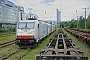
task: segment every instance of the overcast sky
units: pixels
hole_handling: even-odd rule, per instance
[[[88,8],[89,8],[89,9],[87,9],[87,17],[89,13],[90,15],[90,4],[90,0],[9,0],[11,1],[17,5],[23,6],[25,8],[25,12],[28,13],[30,10],[28,8],[32,9],[31,10],[31,13],[34,13],[38,15],[41,19],[50,20],[56,20],[56,9],[59,9],[61,12],[61,19],[62,21],[66,21],[70,20],[74,18],[75,20],[77,17],[78,16],[84,16],[85,12],[84,9],[81,8]],[[76,12],[77,9],[77,14]],[[46,10],[46,15],[45,13]]]

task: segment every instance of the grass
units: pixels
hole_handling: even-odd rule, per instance
[[[28,51],[28,49],[18,49],[16,53],[8,58],[7,60],[16,60]]]
[[[9,32],[1,33],[0,31],[0,35],[12,34],[15,34],[17,32]]]
[[[0,44],[13,40],[15,40],[15,33],[14,35],[8,36],[7,36],[0,38]]]
[[[46,48],[48,43],[49,43],[50,39],[55,35],[56,31],[49,36],[43,41],[41,42],[43,43],[41,43],[29,52],[26,56],[21,59],[22,60],[36,60],[35,57],[35,55],[39,54],[40,50],[42,50]]]
[[[15,27],[14,29],[8,29],[10,30],[5,29],[1,29],[0,27],[0,35],[5,34],[15,33],[16,31]]]
[[[90,60],[90,47],[83,42],[78,39],[74,36],[73,36],[69,33],[64,30],[65,33],[68,34],[69,38],[73,39],[72,40],[72,44],[73,43],[76,45],[75,48],[83,51],[84,52],[84,56],[88,57],[88,60]]]
[[[7,57],[12,51],[13,53],[16,49],[20,48],[14,44],[9,46],[8,46],[4,48],[0,49],[0,58],[4,57],[2,56]]]

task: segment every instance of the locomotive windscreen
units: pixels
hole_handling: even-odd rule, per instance
[[[34,22],[19,22],[18,27],[20,29],[34,29]]]

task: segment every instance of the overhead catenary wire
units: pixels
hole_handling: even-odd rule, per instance
[[[26,1],[31,4],[40,11],[43,12],[45,11],[42,11],[35,6],[28,0]]]
[[[73,5],[68,7],[65,7],[63,8],[62,5],[60,9],[63,11],[64,8],[65,9],[69,8],[67,9],[78,6],[79,5],[85,4],[87,2],[81,2],[83,3]],[[67,11],[69,10],[67,10],[63,12],[66,13],[64,12],[69,13],[72,11],[68,12]],[[55,8],[51,7],[49,7],[53,9]],[[61,0],[60,1],[60,3],[61,3]],[[77,8],[77,10],[78,10],[78,9]],[[74,13],[75,13],[75,12],[74,11]],[[79,13],[80,13],[80,12],[79,11]],[[60,5],[61,5],[61,4],[60,4]]]
[[[29,3],[35,7],[36,8],[41,12],[44,12],[44,15],[46,15],[47,12],[45,11],[47,10],[43,11],[39,9],[38,9],[39,8],[34,5],[28,0],[27,0],[28,2]],[[45,20],[45,16],[44,17]],[[48,17],[47,16],[47,18],[48,18]]]
[[[85,3],[84,1],[83,3],[77,4],[76,5],[63,8],[61,6],[61,9],[65,9],[74,7],[82,4]],[[42,11],[35,6],[29,1],[27,0],[27,2],[28,2],[34,6],[36,8],[42,12],[44,11]],[[26,6],[18,2],[20,4],[26,7]],[[16,1],[16,2],[18,1],[14,0],[12,1]],[[53,10],[53,7],[49,7],[52,8]],[[62,0],[60,0],[60,1],[61,1]],[[67,9],[67,11],[68,11],[68,10]]]
[[[67,8],[71,8],[83,4],[86,2],[80,3],[80,4],[77,4],[73,6],[66,7],[64,8],[63,7],[61,9],[67,9]],[[34,7],[37,8],[41,12],[44,12],[39,9],[35,5],[33,5],[34,4],[29,1],[29,0],[26,0],[28,3],[32,4]],[[29,8],[30,8],[20,3],[20,2],[18,2],[19,4],[22,5],[26,7]],[[45,17],[42,15],[39,14],[40,16]],[[39,13],[34,10],[34,12]],[[17,2],[16,0],[13,0]],[[52,7],[50,7],[51,9]],[[69,12],[66,12],[69,13]],[[61,1],[61,0],[60,0]],[[78,10],[78,9],[77,9]],[[67,10],[68,11],[68,10]]]
[[[29,9],[30,8],[26,6],[19,2],[15,0],[12,1],[14,1],[20,4],[20,5],[25,7]],[[39,14],[35,11],[34,10],[35,13],[43,17],[45,16]]]

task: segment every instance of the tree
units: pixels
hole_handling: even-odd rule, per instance
[[[72,19],[71,21],[65,22],[61,22],[62,27],[74,28],[78,28],[77,25],[77,23],[80,29],[84,29],[85,27],[85,19],[82,15],[81,17],[80,15],[79,20]],[[87,28],[90,29],[90,13],[88,17],[86,20]]]
[[[87,26],[87,29],[90,29],[90,13],[89,15],[86,22]]]
[[[79,21],[79,28],[84,29],[85,27],[85,18],[82,17],[84,16],[80,16]]]

